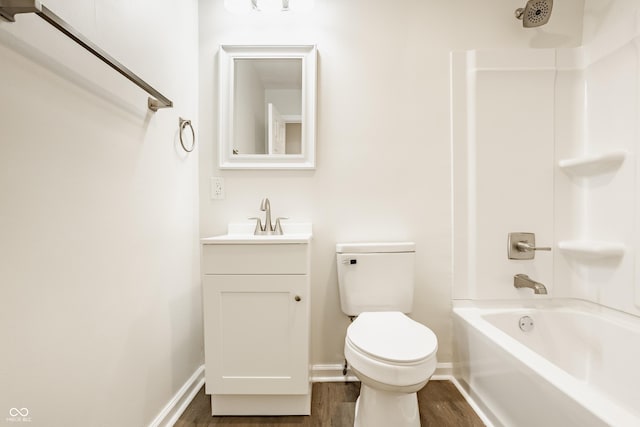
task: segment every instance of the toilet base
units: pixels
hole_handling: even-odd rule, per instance
[[[372,388],[362,382],[359,396],[356,403],[354,427],[420,427],[420,419],[417,396],[416,392],[411,393],[380,390]]]

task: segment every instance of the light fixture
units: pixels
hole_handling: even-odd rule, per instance
[[[280,12],[302,12],[310,10],[313,6],[313,0],[224,0],[225,8],[232,13],[245,14],[253,12],[275,13]]]

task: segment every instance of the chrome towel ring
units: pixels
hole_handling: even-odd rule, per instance
[[[187,152],[192,152],[195,147],[195,133],[194,129],[190,120],[179,118],[179,132],[180,142],[183,148]],[[185,144],[183,136],[184,131],[187,126],[190,128],[192,136],[192,143],[189,149]]]

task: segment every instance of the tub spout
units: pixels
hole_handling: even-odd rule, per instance
[[[547,295],[547,290],[544,285],[529,278],[529,276],[525,274],[516,274],[514,277],[514,288],[530,288],[534,290],[534,294],[542,294]]]

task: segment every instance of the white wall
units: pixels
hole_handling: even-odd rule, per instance
[[[200,1],[200,131],[202,142],[200,155],[201,237],[225,233],[227,223],[258,215],[260,199],[269,196],[275,215],[288,216],[294,221],[313,221],[312,268],[312,364],[342,363],[344,332],[349,320],[340,312],[335,261],[336,241],[415,240],[418,250],[416,304],[413,317],[431,327],[440,338],[439,361],[451,362],[450,313],[452,287],[449,77],[449,54],[451,50],[496,47],[508,48],[577,46],[582,36],[582,1],[556,2],[553,20],[541,30],[525,30],[512,14],[523,2],[508,0],[427,2],[418,0],[388,2],[317,0],[310,15],[234,16],[224,10],[222,2]],[[317,163],[316,171],[220,171],[217,167],[217,126],[216,51],[219,44],[317,44],[319,55]],[[224,176],[226,200],[215,201],[209,199],[209,177]]]
[[[552,246],[554,239],[554,104],[556,69],[555,51],[551,49],[509,49],[457,52],[452,55],[454,233],[454,299],[514,299],[532,297],[532,290],[513,288],[513,275],[523,273],[544,284],[553,294],[553,253],[537,252],[534,260],[509,260],[507,254],[508,233],[513,232],[534,232],[537,246]]]
[[[267,153],[266,134],[266,112],[264,87],[254,66],[250,61],[238,61],[236,68],[235,83],[234,116],[234,147],[241,154],[263,154]],[[252,123],[252,127],[245,124]]]
[[[32,426],[140,426],[149,424],[203,361],[198,238],[197,151],[186,156],[177,140],[178,116],[197,120],[197,3],[193,1],[114,1],[48,0],[47,6],[174,101],[176,108],[148,113],[145,93],[35,16],[18,16],[16,24],[0,23],[0,78],[2,82],[0,168],[0,424],[15,425],[5,419],[11,407],[28,408]]]
[[[302,93],[301,89],[267,89],[265,92],[265,104],[272,103],[277,106],[278,111],[283,115],[288,115],[301,117],[302,111]]]
[[[584,47],[580,49],[581,63],[580,82],[583,88],[583,117],[575,125],[582,128],[582,137],[572,145],[558,139],[559,150],[564,158],[604,154],[617,150],[624,150],[628,157],[617,167],[586,174],[557,173],[557,178],[564,191],[560,195],[566,194],[579,201],[572,206],[567,206],[559,199],[559,209],[564,209],[579,220],[579,226],[565,232],[563,238],[606,242],[624,245],[625,249],[623,257],[587,258],[564,253],[560,259],[557,272],[558,279],[566,281],[571,295],[634,314],[640,314],[640,282],[637,271],[640,236],[638,215],[640,204],[638,192],[638,156],[640,107],[640,63],[638,46],[640,41],[640,6],[637,1],[621,0],[609,3],[587,0],[585,6]],[[567,229],[566,224],[558,224],[561,229]]]

